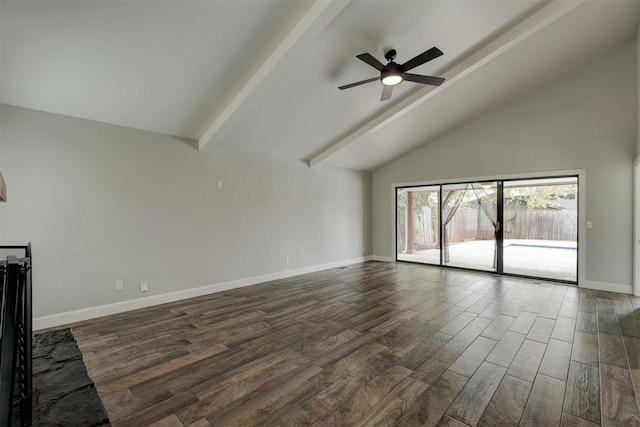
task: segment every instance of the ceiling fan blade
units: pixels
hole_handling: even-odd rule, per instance
[[[444,54],[437,47],[432,47],[432,48],[413,58],[403,64],[404,71],[407,71],[434,59]]]
[[[404,80],[408,81],[437,86],[441,85],[445,80],[444,78],[430,76],[413,74],[411,73],[404,73]]]
[[[379,81],[381,77],[375,77],[373,78],[372,78],[349,84],[338,87],[338,89],[343,90],[353,87],[368,83],[375,81]]]
[[[373,67],[379,71],[383,70],[385,66],[379,61],[369,53],[365,53],[361,54],[356,56],[356,57],[366,63]]]
[[[380,101],[384,101],[390,99],[392,94],[393,88],[395,86],[389,85],[383,85],[383,89]]]

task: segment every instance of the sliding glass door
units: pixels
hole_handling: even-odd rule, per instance
[[[443,265],[490,271],[497,271],[497,246],[496,239],[497,209],[497,182],[493,182],[471,183],[443,185],[442,189],[443,205]]]
[[[438,185],[434,187],[399,188],[397,195],[397,252],[399,260],[433,264],[440,264],[440,221],[439,208],[440,189]]]
[[[576,177],[504,181],[504,252],[503,271],[507,273],[571,281],[577,281],[578,182]]]
[[[486,181],[397,188],[396,199],[396,246],[397,260],[463,268],[577,283],[578,178],[573,175],[568,177]]]

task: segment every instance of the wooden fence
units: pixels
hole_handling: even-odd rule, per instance
[[[572,241],[577,240],[577,211],[541,209],[539,210],[505,211],[504,220],[504,228],[505,238],[516,239],[549,240]]]
[[[505,239],[549,240],[570,241],[577,241],[577,212],[568,210],[532,209],[530,210],[508,210],[504,212],[504,225],[503,230]],[[486,240],[494,238],[494,227],[492,223],[483,212],[472,208],[458,210],[453,218],[447,226],[447,238],[450,243],[455,243],[473,240]],[[414,217],[414,250],[418,250],[438,247],[438,225],[433,223],[429,211],[426,210]],[[405,215],[399,215],[398,228],[398,250],[403,253],[406,248],[406,228]]]

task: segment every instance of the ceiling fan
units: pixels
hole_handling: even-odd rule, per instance
[[[345,85],[339,87],[340,91],[378,80],[383,84],[383,89],[380,101],[391,99],[393,88],[404,80],[419,83],[437,86],[441,85],[445,80],[444,78],[408,73],[406,72],[412,69],[436,58],[444,54],[437,47],[432,48],[416,56],[403,64],[398,64],[394,62],[397,53],[395,49],[390,50],[385,53],[385,57],[388,62],[385,66],[369,53],[365,53],[355,56],[359,59],[380,71],[380,76]]]

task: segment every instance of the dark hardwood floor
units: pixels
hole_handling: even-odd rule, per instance
[[[114,426],[245,426],[336,425],[547,426],[640,425],[640,413],[635,391],[640,385],[640,298],[530,280],[523,280],[416,265],[373,262],[281,280],[80,323],[72,328],[92,377]]]

